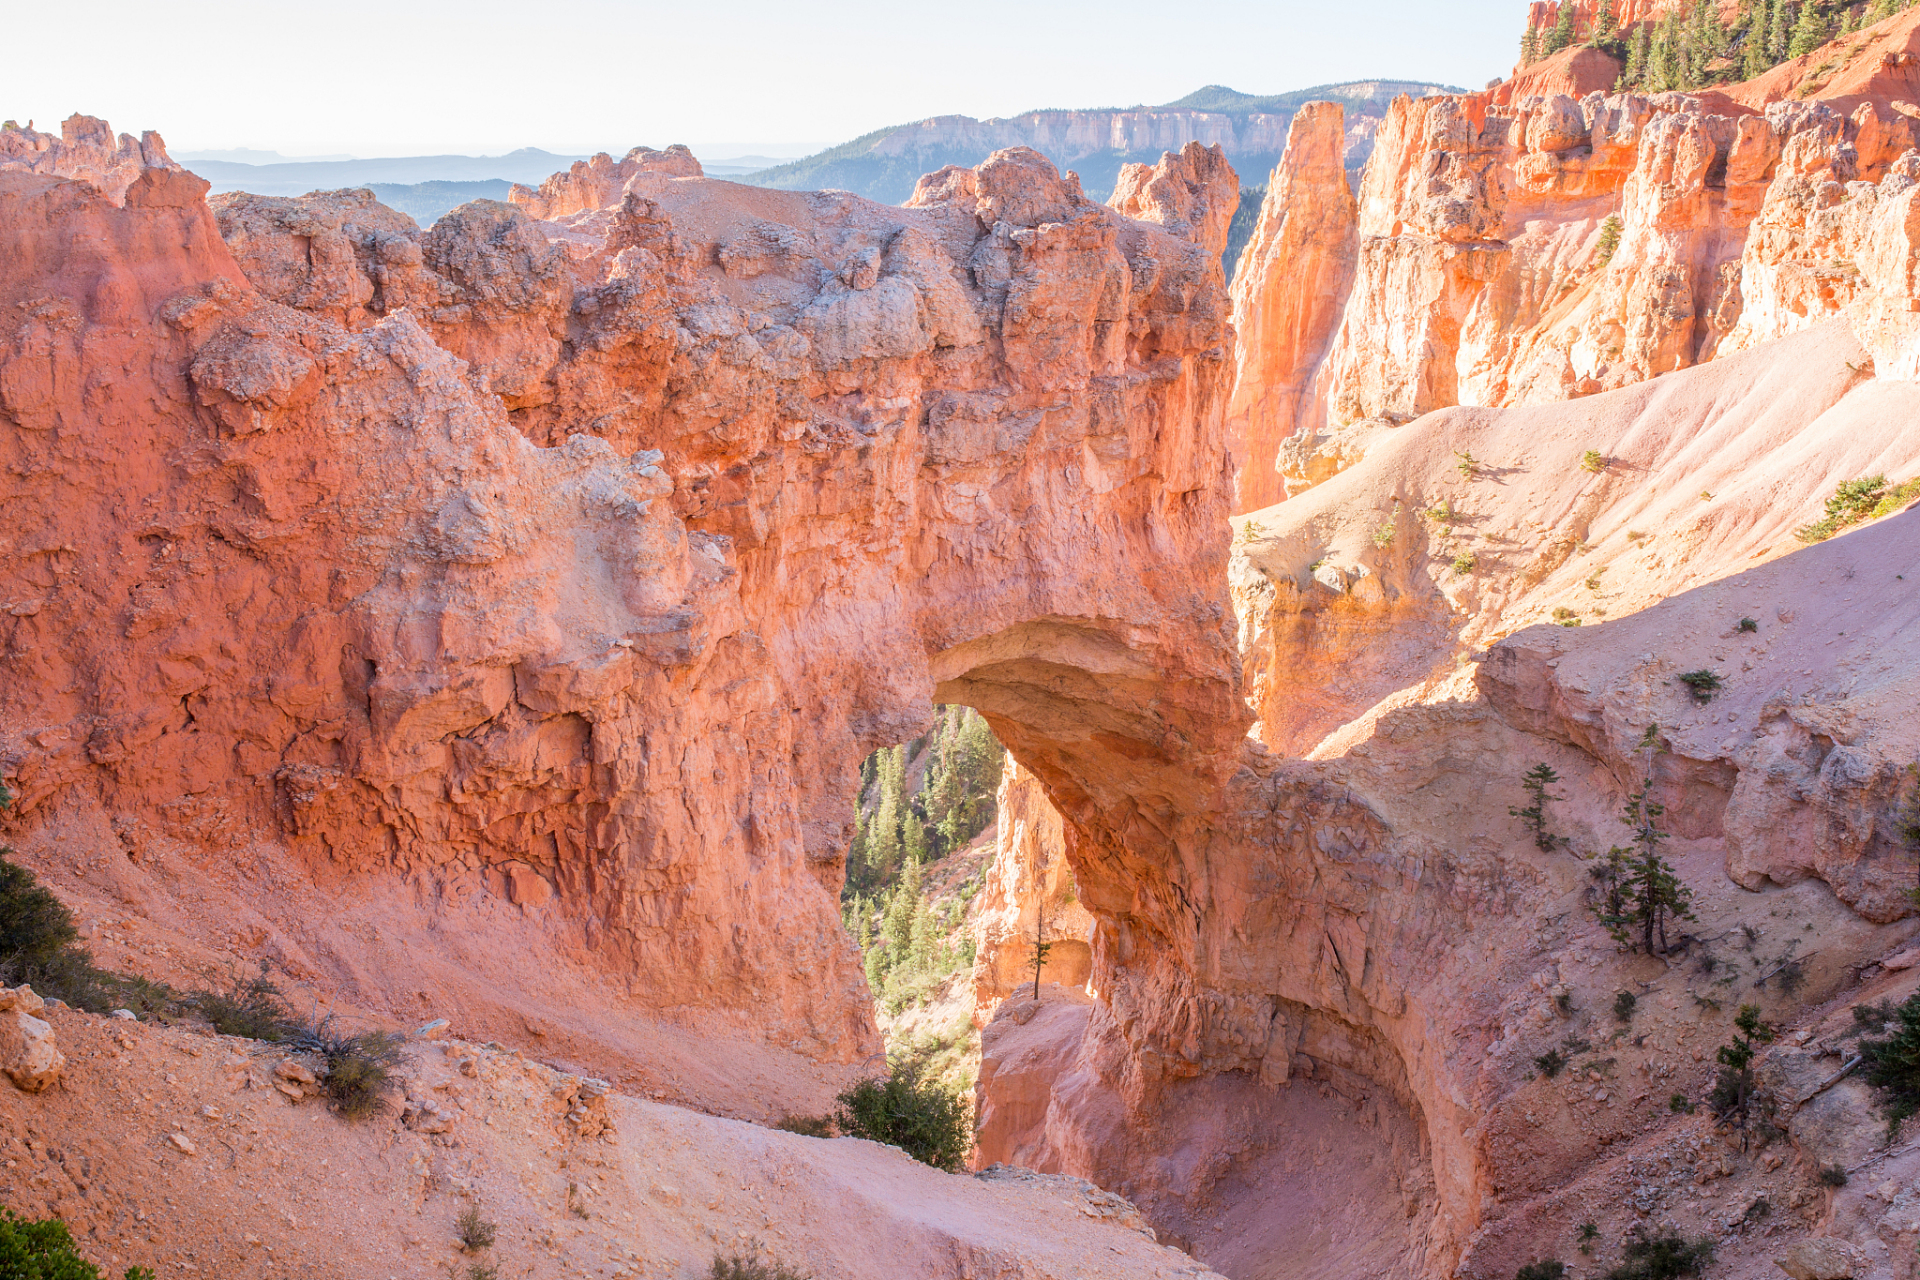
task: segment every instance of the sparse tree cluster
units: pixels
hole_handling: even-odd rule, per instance
[[[933,729],[917,741],[874,752],[863,765],[858,828],[851,850],[842,902],[843,922],[863,955],[870,986],[890,1013],[925,996],[946,975],[973,962],[972,941],[952,939],[974,887],[971,882],[938,904],[927,886],[927,868],[969,842],[994,821],[996,791],[1004,753],[981,716],[968,707],[939,707]]]
[[[1723,20],[1717,0],[1700,0],[1671,10],[1656,21],[1639,23],[1624,30],[1619,27],[1613,0],[1603,0],[1585,22],[1571,2],[1560,5],[1551,26],[1527,28],[1522,38],[1520,59],[1523,66],[1581,43],[1608,53],[1623,64],[1615,89],[1648,92],[1685,91],[1757,77],[1777,65],[1815,51],[1832,40],[1874,24],[1911,7],[1917,0],[1743,0],[1731,20]]]

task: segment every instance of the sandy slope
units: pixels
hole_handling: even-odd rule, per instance
[[[342,1120],[312,1098],[295,1104],[271,1085],[280,1054],[252,1042],[56,1010],[49,1014],[69,1063],[64,1082],[39,1097],[0,1091],[0,1202],[26,1214],[56,1213],[68,1221],[89,1257],[116,1269],[137,1261],[171,1277],[438,1278],[475,1261],[497,1263],[502,1276],[703,1277],[716,1251],[763,1241],[769,1253],[822,1278],[909,1277],[1202,1277],[1212,1273],[1142,1234],[1130,1206],[1075,1180],[941,1174],[890,1148],[853,1139],[816,1140],[616,1094],[605,1098],[606,1133],[596,1107],[584,1128],[568,1118],[567,1096],[581,1081],[511,1051],[459,1042],[414,1042],[404,1087],[413,1098],[432,1098],[453,1120],[445,1135],[409,1130],[396,1110],[359,1125]],[[458,1250],[455,1220],[470,1205],[499,1226],[494,1248],[476,1256]]]

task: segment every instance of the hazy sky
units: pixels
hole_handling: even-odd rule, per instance
[[[938,114],[1005,115],[1038,107],[1093,107],[1165,102],[1212,82],[1259,94],[1360,77],[1420,78],[1478,87],[1513,63],[1525,0],[1219,0],[1209,3],[1126,0],[979,0],[941,5],[888,0],[732,0],[724,4],[664,4],[643,0],[544,0],[538,3],[341,0],[321,5],[264,0],[99,0],[84,7],[86,36],[75,29],[75,10],[49,3],[15,6],[6,20],[12,55],[0,84],[0,114],[49,129],[75,110],[106,117],[120,131],[160,130],[175,151],[248,146],[294,154],[497,153],[526,145],[567,152],[686,142],[839,142],[880,127]]]

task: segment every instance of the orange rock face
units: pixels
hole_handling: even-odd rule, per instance
[[[1530,97],[1504,107],[1494,94],[1398,101],[1381,130],[1359,194],[1356,263],[1337,234],[1288,249],[1289,269],[1236,282],[1236,325],[1245,335],[1235,407],[1237,433],[1248,442],[1242,509],[1277,495],[1267,469],[1298,490],[1354,461],[1356,433],[1452,405],[1511,405],[1563,400],[1641,381],[1847,313],[1877,354],[1905,348],[1905,237],[1889,209],[1911,182],[1898,158],[1914,141],[1909,119],[1864,102],[1847,117],[1820,103],[1777,103],[1762,117],[1721,96]],[[1341,225],[1345,199],[1330,183],[1275,182],[1263,217],[1272,227]],[[1318,290],[1305,306],[1303,281],[1351,279],[1330,346],[1268,341],[1274,317],[1326,314]],[[1871,273],[1852,261],[1869,257],[1888,266]],[[1846,183],[1876,184],[1870,195]]]
[[[842,1061],[875,1047],[869,1000],[836,905],[859,759],[925,724],[932,699],[972,702],[1082,821],[1112,843],[1205,805],[1243,724],[1224,588],[1226,301],[1215,250],[1090,203],[1035,153],[1002,153],[915,210],[667,176],[563,227],[484,201],[421,232],[355,193],[221,201],[218,227],[197,178],[147,167],[116,204],[87,182],[0,171],[0,400],[12,534],[0,556],[8,664],[0,747],[17,799],[10,839],[44,874],[122,896],[395,1017],[432,1005],[472,1026],[527,1029],[582,1057],[615,1052],[619,1017],[672,1016]],[[1168,164],[1199,209],[1232,207]]]
[[[1285,497],[1277,460],[1305,424],[1325,420],[1324,390],[1316,378],[1351,285],[1357,246],[1356,206],[1343,164],[1343,110],[1335,103],[1310,103],[1295,114],[1282,162],[1273,173],[1255,232],[1236,269],[1233,288],[1237,373],[1228,422],[1237,472],[1236,510],[1255,510]]]
[[[631,190],[650,185],[647,178],[703,177],[701,164],[684,145],[676,144],[663,151],[645,147],[635,147],[617,162],[605,152],[575,163],[567,171],[551,176],[537,190],[515,182],[509,190],[509,202],[523,208],[534,219],[550,219],[617,206]]]

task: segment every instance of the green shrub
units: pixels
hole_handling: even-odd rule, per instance
[[[284,1041],[294,1051],[311,1055],[321,1060],[322,1088],[335,1112],[350,1120],[367,1119],[388,1109],[385,1093],[389,1087],[392,1071],[404,1058],[405,1037],[393,1032],[371,1031],[347,1034],[336,1029],[331,1014],[318,1024],[294,1030]]]
[[[1670,1112],[1690,1114],[1693,1110],[1693,1105],[1687,1096],[1681,1092],[1670,1095],[1669,1104]]]
[[[1623,990],[1617,993],[1613,1006],[1614,1015],[1618,1021],[1625,1023],[1631,1021],[1637,1004],[1637,996],[1631,991]]]
[[[1676,678],[1688,688],[1690,694],[1695,701],[1704,705],[1710,703],[1714,695],[1723,685],[1722,677],[1708,669],[1699,669],[1679,674]]]
[[[1705,1263],[1711,1259],[1715,1247],[1709,1238],[1689,1243],[1673,1232],[1650,1236],[1637,1232],[1623,1244],[1623,1263],[1607,1272],[1606,1280],[1674,1280],[1683,1275],[1698,1275]]]
[[[70,911],[25,868],[0,859],[0,963],[17,968],[43,966],[55,961],[79,936]]]
[[[30,1221],[18,1216],[10,1209],[0,1207],[0,1276],[10,1280],[101,1280],[100,1270],[77,1252],[65,1222],[58,1219]],[[153,1273],[145,1267],[133,1266],[125,1272],[125,1280],[153,1280]]]
[[[1552,1049],[1544,1054],[1535,1057],[1533,1061],[1536,1067],[1543,1076],[1550,1079],[1556,1077],[1569,1061],[1568,1057],[1558,1049]]]
[[[1583,453],[1580,463],[1581,469],[1589,473],[1597,474],[1605,471],[1608,464],[1607,460],[1599,451],[1589,449]]]
[[[1829,1164],[1820,1169],[1817,1176],[1820,1183],[1833,1189],[1847,1185],[1849,1178],[1847,1170],[1839,1164]]]
[[[1553,609],[1552,619],[1556,624],[1567,627],[1576,627],[1582,625],[1581,617],[1577,612],[1566,606],[1558,606]]]
[[[712,1260],[710,1275],[711,1280],[811,1280],[810,1275],[778,1261],[762,1257],[762,1245],[756,1241],[750,1244],[745,1254],[736,1253],[726,1256],[716,1252]]]
[[[842,1134],[899,1146],[914,1158],[948,1172],[958,1171],[972,1147],[972,1128],[969,1104],[957,1093],[930,1079],[927,1057],[912,1052],[891,1060],[888,1075],[861,1081],[838,1096],[839,1108],[834,1120]]]
[[[254,975],[233,974],[224,990],[202,989],[182,997],[182,1003],[202,1014],[218,1033],[271,1042],[284,1041],[299,1031],[299,1025],[283,1001],[281,991],[268,977],[268,965],[263,961]]]
[[[1758,625],[1757,621],[1751,617],[1742,617],[1737,626],[1738,631],[1744,633],[1751,633],[1758,631]]]
[[[1473,573],[1477,564],[1477,558],[1472,552],[1462,552],[1454,557],[1451,563],[1451,568],[1454,575],[1463,576]]]
[[[1854,525],[1895,513],[1920,496],[1920,477],[1890,487],[1884,473],[1842,482],[1825,502],[1825,513],[1821,519],[1795,530],[1795,537],[1807,544],[1823,541]]]
[[[1597,265],[1604,266],[1608,264],[1618,248],[1622,231],[1622,222],[1618,215],[1610,214],[1602,223],[1598,240],[1596,260]]]
[[[495,1242],[497,1235],[496,1225],[484,1217],[477,1206],[470,1205],[456,1218],[456,1229],[460,1247],[466,1252],[475,1252],[491,1247]]]
[[[1401,511],[1401,504],[1396,504],[1393,513],[1373,532],[1372,541],[1376,547],[1383,550],[1389,548],[1394,540],[1396,527]]]
[[[1555,1259],[1549,1259],[1526,1264],[1519,1269],[1516,1275],[1516,1280],[1562,1280],[1566,1269],[1563,1263]]]
[[[177,994],[164,984],[116,974],[96,967],[88,950],[77,945],[78,932],[69,909],[28,870],[0,858],[0,981],[8,985],[30,984],[38,995],[59,1000],[89,1013],[104,1014],[122,1006],[144,1015],[166,1012],[176,1006]],[[0,787],[0,809],[7,807],[11,797]]]
[[[1890,1009],[1884,1005],[1855,1010],[1855,1019],[1863,1026],[1892,1022],[1890,1032],[1882,1039],[1861,1039],[1858,1046],[1864,1080],[1882,1091],[1890,1128],[1896,1130],[1901,1121],[1920,1111],[1920,991],[1897,1007]]]

